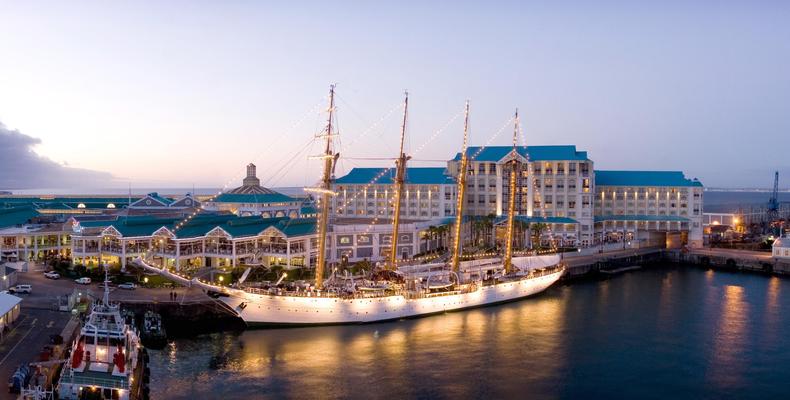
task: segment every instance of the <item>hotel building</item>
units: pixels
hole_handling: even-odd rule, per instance
[[[346,218],[380,218],[391,219],[394,213],[393,194],[393,187],[395,168],[353,168],[348,174],[335,180],[332,188],[337,194],[331,207],[334,216]],[[455,215],[457,188],[454,179],[446,174],[446,169],[442,167],[434,168],[419,168],[411,167],[406,170],[401,216],[405,219],[428,220]]]
[[[635,240],[661,243],[666,234],[680,234],[680,242],[695,247],[701,247],[703,243],[702,211],[703,207],[703,184],[696,179],[687,179],[681,171],[596,171],[595,230],[598,240],[609,241]]]

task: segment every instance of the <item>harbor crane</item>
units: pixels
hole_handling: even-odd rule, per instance
[[[779,171],[775,171],[774,177],[773,188],[768,203],[767,210],[768,216],[770,221],[777,219],[779,212],[778,187]]]

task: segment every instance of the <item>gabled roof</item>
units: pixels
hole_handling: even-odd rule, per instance
[[[153,192],[146,195],[146,196],[135,202],[130,205],[130,207],[166,207],[170,205],[174,200],[160,196],[157,192]]]
[[[598,186],[665,186],[688,187],[703,187],[702,183],[695,179],[687,179],[681,171],[624,171],[602,170],[595,170],[595,184]]]
[[[163,227],[171,227],[180,218],[163,218],[152,216],[129,216],[120,218],[110,225],[124,237],[132,237],[151,236],[158,230]]]
[[[577,151],[575,145],[550,145],[548,146],[517,146],[516,149],[521,156],[526,157],[531,161],[563,161],[567,160],[572,161],[588,161],[587,151]],[[513,150],[513,146],[488,146],[486,147],[474,146],[467,148],[467,156],[471,161],[494,162],[500,161]],[[458,152],[453,160],[460,161],[462,153]]]
[[[335,180],[334,184],[366,184],[370,183],[387,184],[393,183],[397,169],[393,168],[354,168],[346,175]],[[455,180],[446,174],[446,168],[442,167],[407,167],[405,174],[405,184],[455,184]],[[384,174],[377,179],[376,182],[371,182],[382,173]]]
[[[648,221],[671,222],[687,222],[690,220],[684,217],[672,215],[606,215],[602,216],[594,216],[594,222],[613,221]]]
[[[200,202],[193,198],[191,194],[187,193],[184,197],[176,200],[169,204],[169,207],[174,208],[190,208],[199,206]]]
[[[216,203],[273,203],[294,202],[298,202],[299,200],[283,194],[279,193],[253,194],[227,193],[222,193],[212,201]]]
[[[3,228],[13,226],[22,225],[29,222],[35,217],[39,216],[39,214],[32,206],[26,205],[28,206],[21,206],[10,208],[6,208],[0,209],[0,228]]]

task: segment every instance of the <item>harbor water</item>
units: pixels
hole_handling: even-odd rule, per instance
[[[689,267],[666,267],[633,271],[607,279],[554,286],[541,295],[515,303],[412,320],[365,325],[263,330],[204,335],[175,341],[161,351],[151,351],[151,396],[158,399],[199,399],[210,393],[212,398],[227,399],[288,398],[615,398],[693,399],[706,398],[762,399],[790,397],[790,280],[766,276],[713,271]]]

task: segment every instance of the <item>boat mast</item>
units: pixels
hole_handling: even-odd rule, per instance
[[[398,159],[396,161],[396,175],[394,185],[395,189],[394,200],[393,233],[391,243],[390,259],[387,268],[391,270],[396,270],[397,252],[397,246],[399,234],[400,209],[401,203],[401,198],[403,190],[406,165],[407,160],[411,158],[404,153],[404,144],[407,118],[408,108],[408,92],[405,92],[404,109],[402,127],[400,139],[400,150]]]
[[[334,93],[335,85],[330,86],[328,117],[326,129],[324,134],[326,141],[324,154],[320,157],[324,159],[324,169],[320,188],[317,192],[321,194],[321,210],[319,219],[318,234],[318,258],[316,266],[316,288],[321,289],[323,285],[323,278],[326,261],[326,248],[328,229],[329,206],[331,191],[331,184],[333,165],[337,157],[332,148],[332,135],[334,111]]]
[[[511,273],[513,268],[512,264],[513,242],[515,207],[515,203],[517,186],[518,164],[517,139],[519,124],[518,110],[516,110],[514,119],[513,148],[513,158],[508,162],[510,167],[509,196],[505,252],[504,259],[504,268],[506,274]]]
[[[465,108],[464,131],[463,143],[461,153],[461,157],[458,174],[458,190],[455,222],[454,229],[454,241],[452,259],[452,268],[453,272],[458,272],[460,267],[461,233],[461,226],[463,219],[463,209],[466,185],[467,165],[468,161],[467,154],[468,126],[469,112],[469,101],[467,100]]]

